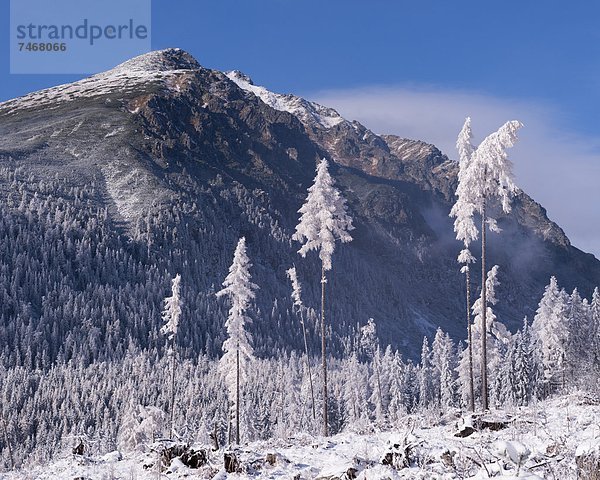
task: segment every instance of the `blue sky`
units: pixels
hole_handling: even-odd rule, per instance
[[[180,47],[192,53],[203,66],[224,70],[239,69],[250,75],[255,82],[275,91],[296,93],[331,104],[345,115],[360,120],[375,131],[417,137],[437,144],[453,157],[452,142],[466,114],[472,115],[475,132],[481,138],[509,117],[524,120],[523,145],[515,148],[515,168],[522,187],[548,208],[550,216],[563,226],[576,245],[600,255],[600,225],[598,213],[589,204],[600,202],[595,184],[599,179],[600,134],[600,5],[596,2],[521,1],[486,2],[478,1],[284,0],[154,0],[152,11],[152,48]],[[8,34],[4,34],[0,51],[0,101],[48,86],[75,80],[77,76],[8,74]],[[8,1],[2,1],[2,32],[8,32]]]

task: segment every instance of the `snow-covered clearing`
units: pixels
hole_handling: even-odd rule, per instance
[[[368,426],[326,438],[300,434],[293,438],[253,442],[234,450],[240,465],[238,473],[225,473],[223,460],[226,450],[212,451],[208,445],[199,445],[193,448],[206,450],[209,463],[197,469],[189,469],[177,458],[159,474],[156,468],[157,454],[154,450],[162,444],[157,443],[142,452],[121,455],[117,452],[94,456],[65,455],[50,465],[36,467],[2,476],[3,480],[84,478],[93,480],[114,479],[206,479],[210,478],[303,479],[454,479],[471,478],[536,479],[541,478],[569,480],[577,478],[576,456],[600,451],[600,407],[597,400],[581,393],[551,399],[528,407],[499,410],[483,416],[485,420],[507,422],[506,428],[496,431],[483,429],[463,438],[454,435],[470,422],[477,427],[477,419],[459,417],[459,412],[448,412],[441,416],[436,414],[407,416],[403,425],[388,431],[380,431]]]

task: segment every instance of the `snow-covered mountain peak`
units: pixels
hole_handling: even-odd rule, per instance
[[[280,94],[272,92],[261,86],[254,85],[250,77],[239,71],[235,70],[226,73],[227,77],[244,90],[253,94],[262,100],[264,103],[277,110],[288,112],[295,116],[306,126],[313,128],[323,128],[328,129],[347,121],[335,110],[290,94]]]
[[[179,70],[198,70],[202,68],[195,58],[184,50],[177,48],[170,48],[162,50],[152,51],[130,59],[110,70],[99,75],[103,75],[137,72],[161,72]]]
[[[51,109],[56,109],[61,105],[82,98],[91,98],[106,97],[107,102],[112,101],[108,96],[113,96],[117,99],[121,98],[157,87],[178,90],[179,82],[173,81],[182,74],[202,70],[201,66],[189,53],[177,48],[171,48],[163,50],[150,52],[133,58],[111,69],[73,83],[61,85],[38,91],[0,104],[0,114],[10,115],[21,110],[36,109],[44,106]]]

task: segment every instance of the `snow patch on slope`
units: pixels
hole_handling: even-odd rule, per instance
[[[113,161],[104,163],[100,168],[105,179],[105,183],[106,189],[116,208],[119,215],[131,225],[133,225],[133,220],[140,217],[145,209],[155,201],[159,201],[168,195],[168,191],[156,184],[156,180],[143,169],[131,166],[114,159]]]
[[[261,86],[256,86],[248,76],[239,71],[235,70],[226,73],[226,76],[244,90],[253,94],[259,98],[266,104],[279,111],[284,111],[290,113],[295,116],[306,125],[312,126],[316,126],[327,129],[331,128],[345,121],[336,110],[318,104],[290,94],[282,94],[274,93]]]

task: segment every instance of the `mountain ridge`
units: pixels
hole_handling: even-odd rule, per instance
[[[121,292],[130,284],[149,289],[115,314],[107,314],[100,303],[92,323],[104,340],[114,327],[139,348],[163,348],[155,332],[160,319],[157,314],[171,275],[182,273],[188,320],[183,348],[219,354],[225,310],[212,294],[223,279],[238,236],[247,236],[257,282],[261,285],[253,328],[262,355],[299,347],[301,339],[295,328],[285,271],[293,262],[298,266],[310,307],[318,304],[316,257],[300,260],[291,236],[317,161],[323,157],[336,161],[331,170],[348,201],[356,226],[354,242],[337,248],[331,284],[332,351],[340,353],[349,347],[357,327],[373,315],[378,323],[381,341],[402,348],[408,357],[417,357],[423,335],[432,335],[438,325],[458,339],[464,338],[463,281],[455,260],[459,250],[448,215],[456,184],[456,165],[432,145],[391,135],[378,136],[358,122],[345,120],[333,110],[291,95],[272,94],[241,75],[202,68],[189,54],[176,48],[139,56],[108,71],[71,84],[51,88],[0,104],[0,154],[5,172],[1,181],[3,201],[9,198],[12,184],[18,184],[23,204],[5,207],[12,223],[33,215],[33,225],[45,232],[53,227],[46,214],[54,208],[66,209],[73,222],[83,222],[76,245],[91,244],[81,260],[91,292],[67,278],[65,289],[92,302],[105,289]],[[515,329],[525,315],[531,316],[551,273],[567,288],[579,287],[587,295],[600,281],[600,262],[572,247],[560,227],[548,219],[543,208],[522,192],[516,197],[513,215],[499,217],[504,234],[490,237],[491,261],[501,264],[499,318]],[[35,327],[31,334],[12,333],[16,312],[5,312],[4,331],[15,343],[42,342],[33,338],[36,332],[44,339],[58,319],[51,309],[24,290],[17,294],[18,303],[38,305],[33,312]],[[96,253],[108,246],[126,263],[125,270],[107,286]],[[71,210],[80,202],[102,215],[101,228]],[[86,338],[90,333],[78,330],[74,320],[67,323],[55,341],[62,342],[74,331]],[[130,320],[126,311],[147,310],[148,319]],[[49,247],[59,252],[66,247],[53,237]],[[52,299],[55,286],[49,285],[38,290]],[[92,358],[111,355],[98,347]],[[20,252],[29,263],[36,261],[32,254]],[[10,268],[16,268],[13,258],[3,259]],[[80,273],[69,269],[64,275],[77,277]],[[313,331],[310,340],[315,347],[319,340]],[[316,326],[317,318],[313,311],[310,321]]]

